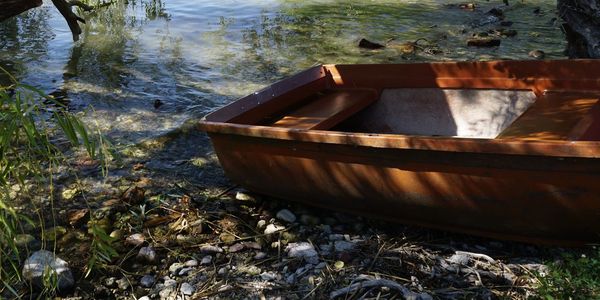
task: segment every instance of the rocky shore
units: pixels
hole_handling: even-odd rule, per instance
[[[69,271],[57,292],[67,299],[399,299],[525,298],[534,295],[538,280],[546,271],[545,261],[557,259],[563,250],[466,236],[385,222],[254,195],[227,181],[203,133],[190,130],[130,150],[120,167],[111,170],[106,178],[85,164],[72,166],[80,173],[87,172],[85,177],[64,176],[57,181],[56,224],[39,234],[24,235],[22,246],[29,249],[30,259],[42,255],[48,262],[36,266],[60,266],[59,275]],[[113,256],[94,247],[91,228],[100,228],[110,236],[109,246],[116,251]],[[22,290],[34,297],[39,291],[27,263],[22,273],[34,288],[23,285]],[[95,255],[109,255],[104,263],[97,263],[90,271],[88,261]],[[56,244],[56,258],[49,251],[35,252],[41,248],[51,249]]]

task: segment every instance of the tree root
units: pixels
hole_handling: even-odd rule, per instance
[[[404,286],[400,284],[390,280],[384,279],[374,279],[355,283],[347,287],[340,289],[334,291],[330,293],[330,299],[334,299],[342,296],[351,294],[356,292],[361,289],[366,288],[386,287],[393,290],[400,292],[405,299],[422,300],[428,300],[433,298],[425,293],[417,293],[413,292]]]
[[[84,19],[76,15],[72,10],[73,5],[65,0],[51,0],[55,6],[63,16],[67,22],[68,25],[72,33],[74,42],[79,40],[79,36],[82,32],[81,28],[78,22],[85,23]]]

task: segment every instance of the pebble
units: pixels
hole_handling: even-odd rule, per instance
[[[357,246],[356,243],[352,242],[338,240],[334,242],[334,247],[335,251],[340,252],[346,252],[353,251],[356,247]]]
[[[118,229],[116,230],[114,230],[108,235],[112,238],[116,240],[119,240],[123,238],[124,234],[122,230]]]
[[[292,258],[302,258],[306,262],[314,264],[318,264],[319,262],[318,254],[313,245],[307,242],[301,242],[299,243],[290,243],[286,248],[287,253],[288,251],[288,256]]]
[[[192,259],[187,261],[183,264],[187,267],[196,267],[198,265],[198,261],[194,259]]]
[[[144,275],[140,280],[140,285],[145,288],[149,288],[153,286],[155,282],[155,277],[151,275]]]
[[[164,287],[173,287],[177,285],[177,281],[169,278],[165,279],[164,283]]]
[[[254,257],[255,260],[261,260],[267,257],[267,253],[263,252],[257,252],[255,256]]]
[[[256,201],[256,198],[253,196],[245,192],[239,191],[237,191],[235,196],[236,200],[243,201]]]
[[[257,223],[256,227],[259,229],[261,229],[265,227],[267,223],[267,221],[265,220],[259,220]]]
[[[281,209],[283,210],[278,211],[276,215],[277,218],[285,222],[292,223],[296,221],[296,217],[290,210],[286,209]]]
[[[127,290],[130,286],[129,280],[126,278],[124,277],[116,281],[116,283],[118,287],[119,290]]]
[[[142,262],[154,263],[156,260],[156,256],[157,258],[156,252],[152,247],[148,246],[149,247],[141,247],[136,258]]]
[[[222,276],[223,275],[227,274],[229,270],[228,269],[227,267],[221,267],[217,272],[217,274]]]
[[[191,295],[195,292],[195,288],[190,284],[186,282],[183,282],[180,288],[180,292],[185,295]]]
[[[149,300],[151,299],[147,296],[143,296],[143,297],[138,298],[138,300]]]
[[[188,274],[189,272],[193,270],[194,269],[189,267],[185,267],[181,269],[180,269],[178,273],[176,274],[179,276],[184,276]]]
[[[449,262],[460,265],[464,265],[464,266],[468,265],[470,261],[470,257],[468,255],[464,254],[453,254],[448,260]]]
[[[210,245],[205,245],[200,247],[199,251],[205,254],[223,253],[223,249],[221,247]]]
[[[245,248],[243,244],[242,243],[238,243],[233,245],[228,248],[228,252],[233,253],[238,252],[244,249]]]
[[[277,279],[277,275],[273,272],[264,272],[260,274],[261,279],[265,281],[272,281]]]
[[[174,287],[167,287],[163,289],[159,292],[159,295],[160,299],[173,299],[171,296],[171,294],[175,291]]]
[[[143,234],[137,233],[129,236],[125,239],[125,243],[131,245],[135,246],[139,246],[143,244],[145,241]]]
[[[177,275],[179,272],[184,266],[184,264],[178,262],[174,262],[169,268],[169,272],[174,275]]]
[[[115,287],[116,282],[116,278],[114,277],[109,277],[104,280],[104,285],[109,288],[111,288]]]
[[[208,255],[204,257],[203,257],[200,263],[202,265],[208,265],[212,263],[213,257],[209,255]]]
[[[273,234],[274,233],[285,229],[285,227],[283,226],[272,224],[268,224],[265,229],[264,232],[265,235]]]

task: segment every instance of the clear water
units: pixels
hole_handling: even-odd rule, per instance
[[[323,63],[400,63],[410,61],[514,59],[529,59],[528,52],[535,49],[543,50],[548,58],[562,58],[565,42],[556,20],[555,1],[512,0],[510,9],[506,10],[506,20],[515,22],[511,28],[518,31],[518,36],[503,38],[501,46],[494,48],[474,48],[466,46],[466,40],[474,33],[486,31],[498,25],[489,25],[473,28],[471,24],[485,19],[485,12],[495,6],[502,6],[502,1],[477,1],[478,9],[472,11],[446,6],[460,2],[428,0],[424,1],[353,0],[347,1],[225,0],[217,1],[195,0],[116,0],[114,4],[91,13],[80,13],[87,20],[80,42],[74,42],[65,21],[50,3],[0,24],[0,66],[9,69],[21,81],[36,86],[68,103],[71,110],[80,112],[91,125],[100,127],[106,134],[122,143],[130,143],[165,133],[178,127],[187,119],[200,117],[214,109],[277,80],[311,66]],[[403,55],[397,45],[423,38],[438,46],[443,52],[435,55],[419,52],[414,55]],[[375,51],[359,49],[357,45],[361,38],[388,44],[387,48]],[[158,99],[163,104],[157,108],[153,106]],[[533,13],[538,7],[542,13]]]

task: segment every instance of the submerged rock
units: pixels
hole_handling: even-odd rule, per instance
[[[486,38],[472,38],[467,40],[467,46],[480,47],[495,47],[500,45],[501,44],[501,40],[500,39]]]
[[[363,39],[360,40],[358,46],[361,48],[375,50],[373,49],[378,49],[385,48],[385,46],[381,44],[369,41],[369,40],[363,38]]]
[[[68,266],[67,262],[56,256],[52,252],[45,250],[40,250],[35,252],[25,261],[22,272],[23,278],[34,286],[41,289],[45,287],[44,283],[44,278],[48,271],[53,276],[55,276],[57,284],[57,289],[60,291],[65,291],[71,289],[75,282],[73,275]]]
[[[543,59],[545,57],[545,53],[543,51],[539,50],[531,50],[528,55],[536,59]]]

